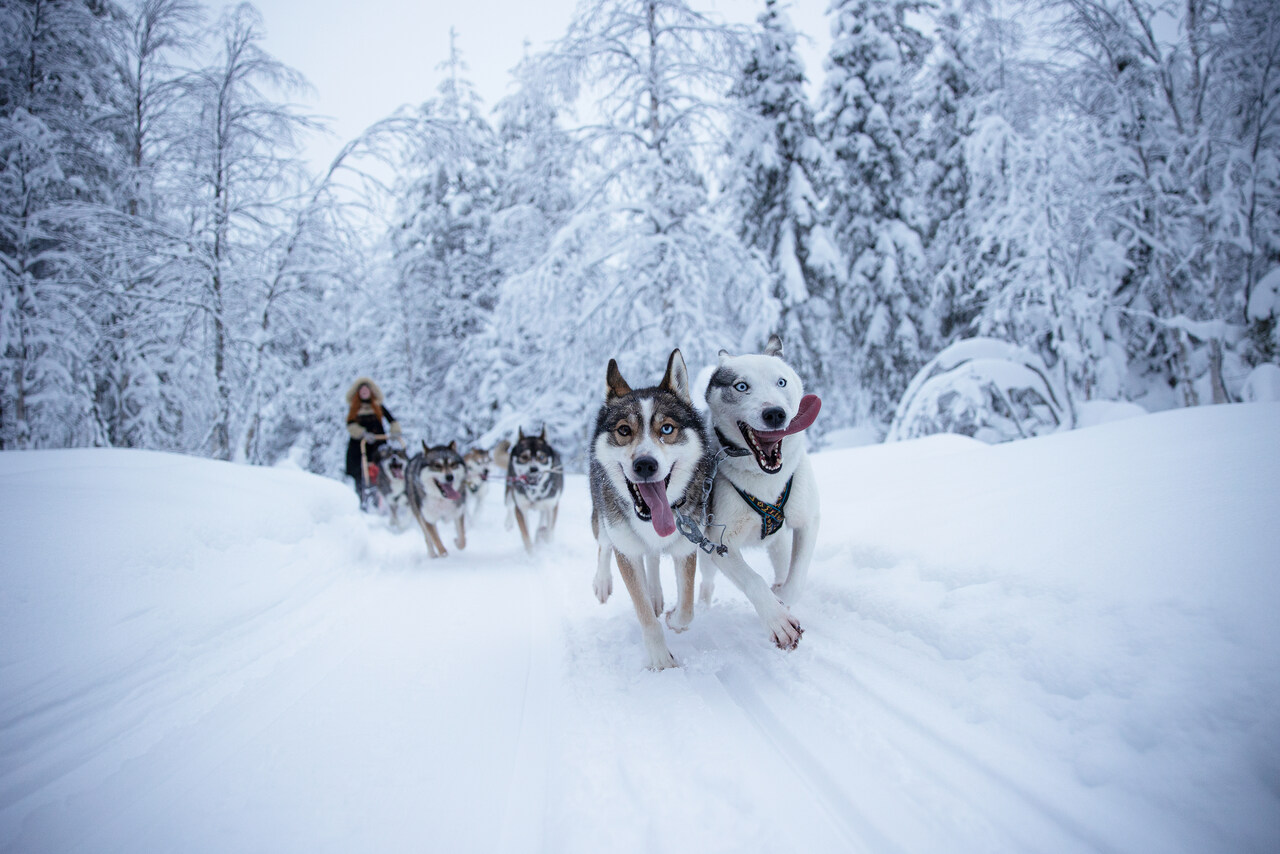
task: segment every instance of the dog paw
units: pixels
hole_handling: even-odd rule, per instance
[[[678,609],[673,609],[665,614],[665,619],[668,626],[672,631],[679,633],[686,631],[691,624],[693,617],[692,611],[685,616],[680,615]]]
[[[612,572],[608,573],[598,573],[593,580],[593,588],[595,596],[601,604],[606,603],[612,592]]]
[[[455,539],[454,541],[456,549],[461,550],[465,549],[465,541],[460,539]]]
[[[784,608],[776,619],[771,620],[768,626],[772,639],[776,646],[785,651],[795,650],[803,634],[803,630],[798,621]]]
[[[666,669],[678,667],[680,665],[670,653],[665,649],[659,652],[650,651],[648,669],[654,671],[660,671]]]

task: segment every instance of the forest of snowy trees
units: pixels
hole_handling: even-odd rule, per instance
[[[1280,10],[1275,0],[831,0],[831,48],[821,69],[804,68],[784,5],[768,0],[753,27],[725,24],[682,0],[583,0],[558,41],[513,68],[510,95],[492,106],[477,97],[456,41],[419,105],[404,108],[350,142],[323,175],[307,167],[299,143],[315,124],[301,108],[307,82],[262,49],[263,21],[248,3],[218,14],[192,0],[1,0],[0,18],[0,449],[122,445],[269,464],[289,454],[317,473],[341,469],[343,392],[357,374],[375,375],[413,439],[477,441],[546,424],[575,465],[612,356],[628,376],[658,376],[670,347],[681,346],[694,370],[721,349],[752,352],[777,331],[809,387],[824,399],[823,432],[845,427],[882,437],[913,374],[952,342],[981,335],[1017,344],[1041,358],[1075,402],[1130,399],[1151,410],[1237,400],[1251,367],[1280,360]]]

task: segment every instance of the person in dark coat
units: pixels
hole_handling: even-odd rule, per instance
[[[397,437],[401,436],[401,427],[389,410],[385,407],[381,390],[373,380],[367,377],[361,377],[355,381],[346,394],[348,404],[347,427],[350,437],[346,458],[346,474],[354,479],[356,493],[364,500],[364,476],[361,470],[361,440],[365,439],[365,460],[376,461],[378,449],[389,436]]]

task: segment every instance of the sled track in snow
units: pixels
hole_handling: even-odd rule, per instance
[[[1032,815],[1039,818],[1044,831],[1055,830],[1064,840],[1091,851],[1120,853],[1113,844],[1102,838],[1073,815],[1054,805],[1030,786],[1001,771],[997,764],[983,759],[976,750],[954,740],[891,697],[893,682],[903,683],[903,691],[913,690],[891,664],[875,657],[875,650],[885,639],[851,628],[863,619],[842,601],[838,604],[856,619],[843,624],[845,631],[831,638],[836,644],[825,649],[817,646],[809,650],[812,663],[829,678],[808,680],[807,687],[838,703],[851,692],[832,690],[831,684],[842,684],[867,701],[859,710],[868,716],[882,736],[916,768],[928,772],[935,781],[950,791],[958,799],[978,807],[987,820],[1029,851],[1044,843],[1043,837],[1031,836],[1012,817],[1024,819]],[[919,698],[915,708],[938,707],[926,698]],[[857,671],[879,674],[871,681]],[[940,710],[941,714],[953,714],[953,710]],[[875,688],[870,681],[882,683]]]
[[[876,852],[900,852],[900,848],[885,837],[853,800],[844,794],[844,789],[826,769],[821,761],[802,745],[790,730],[755,691],[748,676],[737,665],[728,665],[717,671],[715,676],[725,695],[741,712],[760,734],[764,743],[768,744],[801,781],[844,835],[849,843],[858,849]]]

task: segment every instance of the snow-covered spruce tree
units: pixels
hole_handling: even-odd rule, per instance
[[[925,315],[929,338],[941,346],[971,334],[981,301],[974,281],[976,261],[968,211],[970,175],[965,150],[973,132],[976,109],[979,102],[978,76],[972,65],[969,38],[954,0],[943,0],[937,11],[934,46],[915,94],[921,119],[919,133],[910,143],[916,165],[919,224],[926,255],[929,280],[928,310]]]
[[[736,108],[727,156],[725,193],[741,241],[766,259],[779,312],[778,329],[786,345],[787,355],[810,389],[829,401],[834,424],[851,385],[852,340],[838,300],[840,279],[847,267],[834,248],[821,195],[831,184],[830,166],[816,131],[813,111],[805,92],[805,70],[796,49],[797,36],[786,13],[778,8],[776,0],[768,0],[749,56],[730,94]]]
[[[576,212],[559,231],[539,265],[505,284],[498,318],[505,335],[524,343],[514,359],[512,387],[522,390],[510,403],[509,418],[536,426],[544,419],[576,437],[597,402],[603,368],[610,356],[618,358],[626,376],[659,376],[671,347],[681,346],[694,372],[722,347],[738,351],[759,346],[776,323],[776,309],[763,268],[710,209],[707,178],[724,146],[724,98],[741,63],[743,35],[676,0],[584,0],[566,34],[539,62],[569,104],[586,101],[598,121],[584,125],[578,139],[579,164],[586,187]]]
[[[109,8],[76,0],[40,0],[0,5],[0,411],[0,449],[103,444],[106,439],[94,402],[90,363],[99,339],[92,312],[97,286],[95,261],[83,242],[88,209],[109,203],[120,158],[119,146],[99,121],[114,98],[109,60],[104,47]]]
[[[906,141],[914,135],[916,122],[909,84],[923,62],[930,43],[907,19],[927,5],[923,0],[836,0],[831,5],[833,43],[825,64],[826,74],[819,105],[818,126],[833,155],[836,172],[830,204],[835,239],[850,263],[841,309],[857,342],[854,370],[859,386],[852,407],[854,418],[885,428],[907,383],[928,357],[926,261],[911,197],[914,178]]]
[[[270,246],[289,219],[290,205],[303,185],[302,165],[296,156],[298,133],[312,124],[291,106],[274,98],[304,86],[300,76],[262,50],[260,19],[251,6],[243,4],[227,12],[219,28],[219,49],[215,63],[194,73],[184,102],[191,107],[187,133],[179,142],[188,168],[180,183],[184,194],[178,201],[189,224],[189,263],[181,277],[201,339],[193,350],[208,357],[192,367],[214,390],[200,399],[187,402],[183,427],[192,432],[188,444],[222,460],[233,457],[233,439],[244,416],[248,368],[271,284]]]
[[[496,203],[496,147],[494,134],[470,81],[464,76],[466,67],[451,31],[450,56],[440,67],[445,73],[435,96],[419,108],[425,126],[452,128],[453,146],[440,148],[435,133],[420,140],[405,166],[412,178],[400,195],[402,213],[392,236],[397,302],[404,314],[389,377],[391,388],[401,390],[405,425],[430,441],[463,437],[475,428],[472,421],[492,402],[478,402],[475,394],[491,361],[486,334],[497,299],[499,278],[494,256],[492,229]]]

